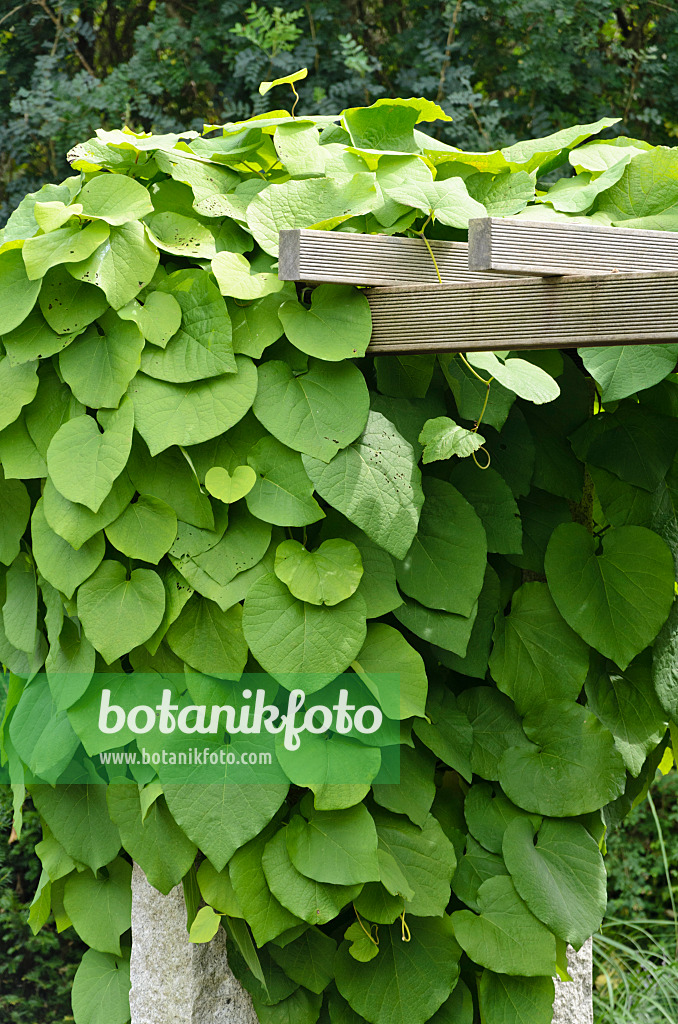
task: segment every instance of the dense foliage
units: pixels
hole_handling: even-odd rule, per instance
[[[175,131],[249,116],[269,109],[270,97],[260,97],[257,84],[305,65],[311,71],[301,89],[304,110],[321,114],[395,95],[423,95],[439,101],[455,122],[436,126],[436,137],[466,148],[485,149],[544,134],[580,120],[591,121],[612,110],[622,115],[625,131],[652,142],[671,142],[678,123],[678,16],[672,5],[649,0],[631,3],[596,0],[553,3],[548,0],[497,0],[490,4],[468,0],[387,2],[383,0],[269,0],[265,2],[156,0],[6,0],[0,7],[0,106],[5,114],[0,130],[0,183],[7,213],[29,191],[65,175],[64,153],[100,125],[113,129],[125,123],[139,130]]]
[[[184,879],[194,941],[206,940],[223,922],[231,939],[231,964],[252,994],[261,1023],[385,1024],[550,1022],[554,974],[565,969],[565,942],[578,946],[599,926],[605,911],[604,835],[637,801],[662,758],[677,700],[675,588],[678,421],[678,345],[621,347],[519,356],[505,352],[369,358],[370,310],[360,289],[329,284],[297,289],[277,278],[278,232],[290,226],[463,238],[470,218],[484,215],[562,218],[583,214],[604,225],[671,227],[676,203],[675,152],[628,139],[586,142],[607,120],[489,153],[462,152],[420,131],[443,113],[427,100],[401,100],[345,110],[341,118],[273,114],[200,137],[102,132],[71,152],[72,176],[23,199],[0,238],[0,356],[1,660],[12,671],[3,738],[19,809],[26,783],[44,823],[43,870],[30,916],[36,930],[53,915],[91,946],[75,978],[73,1000],[76,1024],[102,1024],[101,991],[106,988],[105,1024],[126,1022],[131,857],[163,893]],[[96,756],[121,741],[96,729],[102,686],[149,703],[149,693],[172,684],[180,704],[243,702],[236,680],[244,670],[269,672],[269,698],[284,698],[291,673],[305,672],[313,703],[333,676],[346,671],[358,703],[378,700],[393,728],[383,748],[358,735],[330,737],[324,757],[367,768],[375,784],[311,785],[290,758],[272,766],[262,784],[191,785],[162,768],[105,767]],[[578,173],[545,193],[534,190],[538,175],[568,163]],[[401,749],[400,785],[385,784],[376,777],[392,745]],[[380,672],[400,675],[400,700],[380,680]]]

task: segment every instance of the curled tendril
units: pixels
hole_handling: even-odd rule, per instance
[[[403,911],[400,916],[401,922],[401,937],[403,942],[411,942],[411,933],[405,919],[405,912]]]

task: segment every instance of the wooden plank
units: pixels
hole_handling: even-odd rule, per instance
[[[369,353],[447,351],[545,349],[569,347],[652,344],[678,342],[678,270],[669,273],[596,275],[581,277],[499,279],[492,282],[469,282],[456,285],[376,288],[365,290],[372,310],[373,330]]]
[[[439,284],[434,264],[425,242],[421,239],[382,235],[357,234],[344,232],[300,229],[285,229],[280,232],[279,261],[279,279],[317,283],[324,282],[370,285],[408,284]],[[468,247],[466,243],[431,240],[429,242],[443,282],[493,280],[493,274],[469,270],[468,261]]]
[[[537,275],[578,275],[664,271],[678,270],[678,232],[611,227],[591,223],[534,221],[511,218],[481,218],[471,220],[469,226],[469,267],[476,272],[489,271],[503,273]]]

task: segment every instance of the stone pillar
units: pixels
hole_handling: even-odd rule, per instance
[[[593,987],[592,940],[588,939],[578,953],[568,945],[568,972],[572,978],[572,982],[563,982],[556,978],[555,987],[554,1014],[551,1024],[593,1024],[593,1015],[592,992]]]
[[[241,986],[228,967],[226,949],[226,937],[222,928],[209,944],[190,944],[186,928],[186,909],[181,884],[172,890],[168,896],[163,896],[149,884],[142,870],[135,863],[133,871],[131,982],[131,1024],[259,1024],[249,995]]]

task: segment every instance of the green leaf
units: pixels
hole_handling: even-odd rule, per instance
[[[229,862],[229,873],[235,894],[251,929],[256,944],[260,947],[300,923],[297,917],[280,904],[268,888],[262,865],[262,855],[272,831],[267,829],[236,852]]]
[[[372,789],[374,801],[380,806],[395,813],[405,815],[419,828],[424,826],[436,793],[434,778],[436,763],[429,750],[419,745],[409,747],[402,745],[400,752],[400,779],[398,783],[390,784],[374,783]]]
[[[110,863],[96,876],[90,871],[72,873],[66,881],[64,892],[64,907],[76,931],[86,944],[100,952],[120,955],[120,936],[131,927],[131,913],[132,899],[131,884],[132,868],[128,861],[119,857]]]
[[[274,570],[276,575],[288,588],[294,597],[312,604],[333,606],[350,597],[357,589],[363,573],[363,567],[358,549],[349,541],[338,539],[326,540],[315,552],[307,551],[298,541],[288,540],[279,545],[276,552]]]
[[[183,152],[172,151],[156,152],[155,159],[159,169],[177,181],[187,183],[193,191],[196,207],[200,202],[217,194],[229,192],[238,181],[236,174],[232,171]]]
[[[36,504],[31,520],[32,549],[38,570],[49,583],[71,599],[77,587],[93,573],[103,559],[105,550],[105,541],[102,533],[97,533],[77,550],[51,529],[44,515],[44,500],[40,499]]]
[[[105,429],[101,432],[96,420],[89,416],[80,416],[64,423],[53,437],[47,452],[47,463],[50,477],[56,488],[69,501],[82,504],[93,512],[98,512],[111,491],[114,483],[125,467],[130,453],[134,423],[134,410],[131,402],[125,397],[117,411],[113,412],[108,419]]]
[[[488,563],[482,591],[478,603],[478,611],[474,621],[465,656],[461,657],[451,652],[440,650],[434,652],[441,663],[462,674],[484,680],[487,670],[495,619],[501,602],[500,579]]]
[[[514,806],[501,791],[500,787],[494,787],[484,782],[476,782],[469,788],[464,801],[464,816],[469,830],[473,837],[493,854],[501,854],[504,834],[508,825],[517,817],[525,818],[525,812]],[[538,826],[541,819],[535,819]]]
[[[481,173],[471,175],[465,178],[465,184],[472,198],[483,204],[489,217],[505,217],[514,216],[522,211],[535,197],[535,181],[533,176],[523,171],[506,171],[496,175]]]
[[[674,721],[678,718],[678,606],[674,603],[670,615],[659,634],[653,646],[652,663],[652,675],[655,691],[661,705],[667,715]]]
[[[482,419],[484,429],[487,425],[501,431],[506,421],[516,396],[513,392],[494,379],[488,392],[488,388],[478,376],[455,355],[441,354],[438,358],[444,375],[453,394],[460,418],[473,422],[478,422],[484,407]]]
[[[78,1024],[126,1024],[130,1016],[129,999],[130,978],[129,967],[129,960],[93,950],[87,950],[74,978],[72,996],[73,1012]]]
[[[414,634],[427,642],[463,657],[466,653],[477,612],[475,605],[469,617],[429,608],[413,600],[405,599],[403,603],[393,611],[396,619]]]
[[[37,612],[38,593],[33,562],[31,556],[22,551],[15,559],[5,575],[6,598],[2,607],[2,623],[7,640],[17,649],[29,654],[34,653],[36,642]]]
[[[617,162],[596,176],[580,171],[575,178],[561,178],[553,184],[543,196],[539,196],[537,201],[547,203],[560,212],[581,214],[590,210],[599,195],[605,192],[621,178],[633,154],[617,151]]]
[[[377,859],[377,834],[373,818],[363,804],[345,809],[326,811],[312,809],[308,822],[300,815],[293,817],[287,828],[287,846],[290,858],[295,868],[305,876],[320,882],[344,885],[350,885],[379,880],[379,869]]]
[[[470,722],[473,730],[473,743],[471,753],[471,764],[473,773],[486,780],[497,781],[499,777],[499,764],[504,752],[511,748],[529,747],[530,744],[523,731],[522,724],[514,705],[506,696],[489,686],[478,686],[464,691],[458,696],[457,703]]]
[[[169,784],[164,786],[165,796],[171,815],[177,824],[208,858],[217,871],[221,871],[236,851],[262,831],[282,804],[289,786],[269,784],[238,784],[228,782],[222,785],[214,783],[202,784],[189,782],[185,784]]]
[[[91,285],[75,280],[62,265],[49,270],[43,280],[38,302],[44,318],[52,329],[60,335],[81,331],[105,312],[108,307],[106,297],[101,290]]]
[[[545,583],[534,582],[525,584],[512,594],[510,614],[505,618],[499,616],[494,637],[494,646],[490,660],[490,670],[500,689],[512,699],[521,715],[545,700],[553,698],[575,701],[581,692],[589,668],[589,648],[561,617]]]
[[[292,994],[278,1003],[271,1005],[264,1003],[257,997],[253,997],[253,1005],[259,1021],[263,1024],[316,1024],[321,1010],[322,997],[311,993],[302,987],[298,987]]]
[[[472,774],[470,759],[473,741],[473,732],[468,717],[459,707],[454,694],[446,688],[438,691],[434,690],[426,708],[427,720],[417,721],[414,726],[414,731],[421,741],[439,758],[462,775],[469,782]]]
[[[10,725],[10,739],[18,754],[32,773],[47,782],[54,784],[70,762],[79,744],[79,740],[71,727],[66,713],[57,711],[47,680],[44,676],[38,676],[26,686],[12,717]]]
[[[288,944],[282,949],[272,946],[270,951],[272,957],[283,969],[288,976],[311,991],[320,994],[334,978],[333,962],[336,950],[336,942],[317,928],[310,928],[300,938]]]
[[[85,415],[86,409],[72,395],[69,387],[63,383],[49,361],[42,361],[39,373],[40,380],[37,395],[24,414],[27,430],[41,455],[45,457],[50,443],[59,428],[65,421]]]
[[[543,404],[556,400],[560,394],[560,387],[552,377],[539,367],[524,359],[510,355],[504,360],[491,352],[474,352],[468,354],[468,361],[475,367],[487,372],[507,389],[516,393],[519,397],[536,404]]]
[[[607,899],[605,866],[597,842],[579,822],[545,820],[537,832],[528,818],[515,818],[506,828],[503,841],[504,859],[517,891],[529,908],[554,934],[570,943],[577,949],[600,928],[605,912]]]
[[[168,810],[163,796],[153,802],[143,819],[138,786],[134,784],[130,785],[117,784],[107,787],[107,802],[112,821],[119,829],[123,847],[140,866],[151,884],[166,896],[180,882],[192,865],[195,857],[196,847],[177,825]]]
[[[58,364],[61,374],[75,396],[83,405],[95,408],[116,408],[140,366],[144,339],[138,327],[134,324],[121,319],[111,309],[61,353]]]
[[[179,304],[182,316],[181,326],[162,349],[147,348],[142,357],[142,371],[151,377],[176,383],[187,383],[239,371],[233,353],[230,320],[224,300],[206,272],[195,268],[175,272],[158,283],[158,293],[168,295]]]
[[[324,883],[308,878],[296,869],[290,858],[287,845],[287,827],[279,830],[268,842],[263,853],[262,864],[268,886],[278,901],[295,915],[310,924],[323,925],[334,919],[343,907],[354,899],[360,891],[361,885],[341,885],[330,883]]]
[[[360,964],[350,955],[348,942],[341,943],[335,959],[336,983],[340,993],[357,1013],[374,1024],[424,1024],[446,1000],[457,982],[459,951],[447,918],[440,920],[423,918],[410,921],[411,940],[406,943],[402,941],[400,925],[379,928],[379,956],[367,963]]]
[[[118,310],[118,316],[122,319],[135,322],[148,342],[161,348],[165,348],[170,340],[180,328],[182,320],[182,309],[177,300],[173,295],[159,291],[154,291],[149,293],[142,302],[135,299],[131,300],[127,305]]]
[[[243,913],[232,885],[227,867],[220,872],[216,871],[209,860],[203,860],[197,872],[197,879],[201,894],[204,900],[220,914],[225,914],[231,917],[243,918]]]
[[[485,440],[481,435],[461,427],[448,417],[443,416],[427,420],[420,434],[418,439],[424,446],[422,462],[426,464],[435,461],[448,459],[455,455],[463,458],[469,456],[483,445]]]
[[[249,466],[237,466],[232,475],[222,467],[212,467],[205,476],[205,486],[208,492],[219,500],[227,504],[233,503],[239,500],[251,491],[257,480],[255,471]]]
[[[0,430],[14,423],[19,416],[23,407],[32,402],[38,389],[37,360],[13,366],[7,356],[0,356],[0,392],[3,397],[2,406],[0,410]]]
[[[277,313],[283,300],[295,298],[296,292],[288,292],[289,283],[280,293],[273,293],[246,304],[227,298],[227,308],[231,320],[234,352],[260,359],[265,349],[283,336],[283,328]]]
[[[127,391],[134,405],[136,428],[146,442],[153,457],[173,445],[194,445],[218,436],[238,422],[251,406],[257,387],[257,371],[251,360],[240,355],[236,360],[237,372],[186,386],[158,380],[139,373]]]
[[[106,788],[101,785],[62,784],[55,788],[45,785],[32,786],[31,796],[41,816],[46,822],[52,834],[71,857],[87,866],[95,872],[104,865],[110,863],[117,854],[120,846],[120,838],[117,828],[111,823],[106,804]],[[102,1019],[102,1024],[108,1023]]]
[[[365,641],[352,666],[370,691],[378,700],[386,716],[395,720],[424,716],[428,684],[424,662],[420,654],[405,639],[399,631],[384,623],[370,623]],[[398,686],[393,686],[393,674],[398,675]],[[391,678],[383,679],[384,673]]]
[[[502,875],[486,880],[480,887],[478,897],[480,909],[480,917],[467,910],[454,912],[451,917],[456,939],[473,962],[501,973],[531,977],[543,975],[550,977],[556,972],[556,945],[554,936],[530,911],[518,895],[510,878]]]
[[[157,564],[174,542],[177,531],[177,518],[174,512],[166,503],[155,497],[141,494],[134,503],[130,504],[119,517],[106,527],[106,536],[113,546],[129,557]]]
[[[167,632],[167,643],[177,655],[194,669],[211,676],[238,675],[243,671],[247,658],[247,647],[242,630],[242,609],[238,604],[224,613],[212,602],[194,594]]]
[[[95,669],[96,652],[74,620],[65,618],[57,644],[51,643],[50,650],[45,663],[45,668],[51,689],[55,698],[58,711],[67,709],[81,697],[89,685]]]
[[[17,328],[2,337],[2,342],[11,365],[15,366],[57,354],[70,344],[75,335],[70,334],[62,335],[57,334],[47,323],[40,310],[35,308]],[[106,308],[107,304],[104,296],[104,303]]]
[[[21,324],[33,309],[41,287],[42,281],[28,278],[21,249],[13,249],[0,253],[0,282],[2,286],[0,304],[0,320],[3,334],[7,334]]]
[[[101,174],[93,177],[77,194],[77,201],[82,207],[84,217],[94,217],[117,227],[130,221],[140,220],[154,210],[148,190],[139,182],[133,178],[118,174]]]
[[[282,526],[302,526],[315,522],[324,517],[323,511],[313,496],[313,485],[305,470],[301,455],[271,437],[264,437],[250,450],[247,459],[257,476],[255,484],[246,497],[247,505],[251,513],[263,521]]]
[[[488,216],[485,207],[470,196],[464,180],[458,176],[441,181],[407,181],[400,185],[391,186],[382,184],[383,192],[390,198],[406,206],[414,207],[442,224],[455,228],[467,229],[470,219]]]
[[[24,484],[17,480],[6,480],[2,477],[0,481],[0,563],[10,565],[19,553],[21,539],[25,531],[30,516],[31,504],[30,498]]]
[[[271,81],[261,82],[259,86],[259,93],[263,96],[276,86],[287,84],[291,85],[296,82],[305,79],[308,73],[307,68],[302,69],[289,75]]]
[[[328,463],[339,450],[354,441],[365,427],[369,410],[369,396],[363,375],[350,361],[332,365],[317,359],[310,359],[307,372],[296,373],[285,362],[275,361],[264,363],[259,369],[259,385],[253,408],[254,415],[272,435],[289,447]]]
[[[450,885],[457,863],[453,846],[442,830],[436,818],[431,814],[424,816],[422,827],[412,824],[399,815],[395,815],[379,810],[375,816],[380,851],[391,856],[410,890],[409,894],[404,891],[406,912],[421,917],[442,916],[450,899]],[[389,889],[388,881],[382,874],[382,883]]]
[[[132,221],[119,227],[113,227],[108,238],[101,244],[82,253],[78,250],[73,259],[81,262],[66,261],[60,256],[55,262],[68,262],[69,271],[76,279],[99,286],[104,292],[111,306],[117,310],[131,301],[151,280],[159,262],[158,249],[148,240],[143,223]],[[103,224],[95,223],[81,233],[104,228]],[[47,239],[59,233],[54,231]]]
[[[599,386],[603,403],[617,401],[653,386],[672,373],[678,360],[678,345],[644,345],[640,348],[630,345],[618,346],[583,348],[580,354],[585,367]]]
[[[351,179],[338,181],[330,178],[320,178],[304,180],[292,180],[279,184],[271,184],[253,197],[246,210],[247,224],[255,239],[264,251],[274,256],[278,255],[279,232],[284,229],[318,227],[332,227],[354,216],[369,212],[377,199],[374,177],[368,173],[357,173]]]
[[[370,930],[369,936],[364,925],[357,921],[344,932],[344,937],[350,944],[349,954],[356,960],[363,963],[368,962],[379,954],[379,947]]]
[[[254,583],[247,594],[243,615],[243,629],[247,643],[261,667],[284,685],[288,685],[287,674],[310,673],[316,677],[304,681],[307,693],[320,689],[348,667],[360,651],[366,635],[365,607],[362,598],[356,594],[332,608],[307,604],[294,598],[283,583],[269,572]]]
[[[623,761],[615,747],[612,735],[591,711],[573,702],[562,700],[550,700],[528,711],[523,720],[524,731],[531,743],[527,746],[509,747],[500,759],[498,773],[502,789],[513,803],[532,813],[562,817],[589,813],[616,799],[624,789],[626,777]]]
[[[621,178],[599,197],[596,206],[596,211],[607,214],[613,222],[624,222],[643,218],[643,227],[664,228],[665,218],[676,213],[677,199],[673,182],[676,176],[677,156],[675,150],[665,147],[657,147],[650,152],[635,156],[627,165]]]
[[[30,281],[36,281],[44,276],[50,268],[59,264],[79,264],[83,260],[87,261],[100,246],[105,245],[109,237],[109,228],[105,223],[97,222],[82,228],[76,225],[64,227],[57,230],[28,239],[21,250],[27,276]],[[33,300],[26,312],[32,308]]]
[[[455,488],[443,481],[425,476],[423,484],[425,498],[418,531],[406,556],[395,568],[399,585],[406,594],[425,606],[468,617],[473,611],[482,588],[486,564],[487,547],[484,529],[472,507]],[[454,589],[449,588],[448,582],[451,577],[455,580]]]
[[[586,684],[586,693],[590,707],[615,738],[615,744],[623,759],[627,769],[634,777],[638,777],[649,753],[657,747],[666,731],[668,716],[662,707],[653,687],[650,658],[643,657],[638,659],[623,672],[603,670],[591,674]]]
[[[572,435],[573,448],[580,459],[611,472],[626,482],[654,492],[665,477],[674,459],[678,446],[678,425],[675,418],[655,415],[633,403],[625,403],[614,414],[606,413],[599,414]]]
[[[482,847],[469,834],[466,838],[466,845],[464,855],[460,858],[458,866],[452,881],[452,888],[456,896],[469,907],[476,912],[480,910],[478,895],[480,887],[486,880],[499,876],[508,876],[508,872],[501,857],[490,853]]]
[[[138,492],[153,496],[172,508],[181,522],[203,529],[211,529],[214,525],[214,516],[208,495],[203,492],[197,479],[183,452],[175,447],[151,457],[145,444],[135,440],[126,470]]]
[[[293,784],[311,789],[314,794],[314,806],[319,810],[343,809],[360,802],[369,791],[370,784],[377,775],[381,766],[381,753],[378,747],[368,747],[352,739],[336,734],[331,736],[308,733],[301,736],[301,748],[289,752],[279,740],[276,744],[277,758],[284,772]]]
[[[624,669],[637,654],[653,641],[668,616],[674,597],[674,567],[671,552],[662,539],[644,527],[626,526],[612,529],[602,538],[602,553],[597,553],[597,542],[582,525],[573,523],[559,526],[552,535],[545,558],[546,575],[553,598],[560,612],[569,624],[585,641]]]
[[[304,466],[320,496],[360,528],[375,542],[399,559],[405,556],[416,533],[423,499],[419,470],[415,463],[412,447],[380,413],[370,412],[365,430],[359,439],[341,451],[327,464],[309,456],[303,456]]]
[[[285,284],[273,273],[252,273],[249,261],[241,254],[230,252],[220,252],[212,259],[211,267],[222,295],[246,301],[257,299],[269,294],[280,292]]]
[[[480,519],[486,532],[488,551],[504,554],[518,554],[522,552],[522,530],[519,510],[508,484],[494,468],[480,469],[469,461],[463,464],[455,464],[449,479],[452,484],[473,507]]]
[[[151,636],[162,619],[165,606],[165,592],[160,577],[152,570],[136,569],[131,572],[129,580],[123,565],[116,561],[104,560],[94,574],[80,586],[77,596],[78,616],[88,639],[109,665],[119,657],[141,644]]]
[[[211,907],[207,906],[201,908],[198,912],[191,925],[189,932],[189,941],[195,943],[207,943],[211,941],[217,933],[221,923],[221,915],[217,914]]]
[[[310,355],[326,361],[336,361],[363,356],[371,338],[371,315],[368,301],[357,289],[348,285],[322,284],[312,292],[310,310],[298,302],[286,302],[281,305],[279,315],[289,341],[298,349]]]
[[[148,237],[158,248],[173,255],[186,258],[211,259],[216,255],[215,238],[210,227],[193,216],[185,216],[174,211],[165,210],[154,214],[145,221]]]
[[[118,517],[133,497],[134,487],[125,471],[113,483],[111,490],[95,513],[85,506],[70,501],[61,495],[49,478],[45,482],[43,494],[45,518],[52,529],[77,550],[98,532]]]
[[[529,978],[513,977],[503,974],[496,974],[486,969],[483,972],[478,985],[478,992],[482,1018],[485,1024],[551,1024],[555,993],[553,980],[548,978]]]

